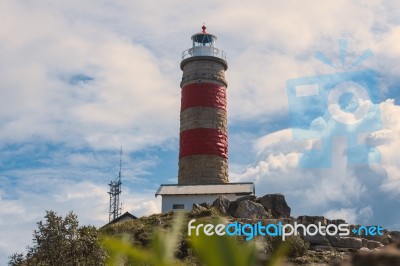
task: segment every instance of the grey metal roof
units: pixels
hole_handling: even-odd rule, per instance
[[[132,220],[137,219],[137,217],[128,212],[125,212],[125,213],[113,220],[114,221],[109,222],[109,224],[111,224],[118,223],[118,222],[127,218],[131,219]]]
[[[234,183],[218,184],[196,185],[188,185],[166,184],[162,184],[154,196],[163,195],[195,195],[218,194],[244,194],[242,195],[254,194],[254,183],[250,182],[243,182],[241,183]]]

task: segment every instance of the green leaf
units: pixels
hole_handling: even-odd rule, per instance
[[[221,236],[217,235],[207,236],[200,229],[199,236],[195,235],[193,231],[190,237],[190,242],[196,253],[202,262],[208,266],[246,266],[255,264],[256,256],[256,250],[255,243],[251,242],[239,244],[236,238],[226,235]]]

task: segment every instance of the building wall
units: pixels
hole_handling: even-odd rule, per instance
[[[184,210],[188,211],[192,210],[193,203],[199,204],[205,202],[206,202],[210,204],[214,202],[220,195],[223,195],[232,201],[236,200],[236,199],[244,196],[245,195],[225,194],[216,194],[212,195],[166,195],[162,196],[162,213],[167,212],[173,210],[173,205],[176,204],[184,204]]]
[[[117,222],[120,222],[131,221],[136,220],[131,217],[125,217],[121,219]]]

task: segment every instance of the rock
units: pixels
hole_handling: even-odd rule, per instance
[[[199,205],[207,209],[210,209],[210,205],[206,202],[202,202],[204,203],[200,203]]]
[[[198,204],[194,203],[192,209],[192,210],[197,211],[204,211],[208,209]]]
[[[264,196],[256,199],[256,202],[261,204],[264,208],[267,211],[271,210],[271,212],[274,218],[279,218],[283,217],[285,218],[289,218],[290,216],[291,209],[290,208],[287,204],[285,198],[283,194],[268,194]]]
[[[392,241],[392,236],[390,235],[388,230],[384,229],[383,231],[382,229],[382,235],[377,234],[375,235],[370,235],[366,234],[364,230],[360,230],[361,234],[360,236],[363,238],[370,240],[377,241],[383,244],[383,245],[387,245],[391,243]],[[353,230],[354,227],[358,231],[361,225],[350,225],[350,230]]]
[[[335,220],[331,220],[330,223],[333,224],[338,225],[342,224],[346,224],[345,220],[341,219],[333,219]]]
[[[313,236],[309,235],[306,235],[302,238],[305,238],[303,239],[310,243],[311,246],[317,245],[321,245],[330,246],[330,243],[326,237],[319,234]]]
[[[371,240],[367,240],[367,248],[371,250],[377,248],[383,247],[383,244],[377,241]]]
[[[297,217],[297,223],[302,224],[306,226],[310,224],[313,224],[318,225],[319,221],[320,222],[322,226],[323,225],[325,226],[331,223],[331,221],[323,216],[309,216],[303,215],[305,216],[301,216]]]
[[[229,199],[224,196],[219,196],[212,204],[212,206],[218,209],[221,213],[226,214],[227,214],[227,212],[231,203]]]
[[[328,245],[315,245],[317,246],[312,246],[311,248],[312,250],[321,251],[331,251],[332,249],[332,247]]]
[[[362,239],[362,246],[369,249],[370,250],[377,248],[383,247],[383,244],[377,241],[367,239],[363,238]]]
[[[399,247],[391,246],[387,246],[377,251],[361,252],[357,253],[352,257],[351,261],[351,265],[360,266],[364,266],[368,265],[369,266],[393,265],[400,265],[400,251]]]
[[[231,202],[227,211],[227,215],[228,214],[233,217],[235,217],[236,210],[238,207],[240,202],[245,200],[254,201],[256,198],[256,196],[252,195],[248,195],[243,197],[242,197],[235,200],[236,201],[231,201]]]
[[[247,195],[242,197],[241,197],[235,200],[235,201],[239,202],[244,200],[255,201],[257,197],[254,195]]]
[[[394,243],[400,243],[400,231],[393,231],[389,233],[391,237],[391,242]]]
[[[364,248],[368,248],[368,240],[363,238],[362,239],[362,247]]]
[[[238,206],[238,203],[236,201],[232,201],[229,206],[227,212],[227,214],[233,217],[235,216],[235,213]]]
[[[235,213],[234,217],[239,218],[243,218],[260,219],[267,215],[266,211],[262,205],[248,200],[243,200],[241,201],[240,201]]]
[[[291,224],[293,225],[295,221],[294,221],[290,218],[270,218],[267,216],[268,217],[262,220],[264,224],[278,224],[280,221],[283,225],[286,224]]]
[[[331,246],[339,248],[357,249],[361,249],[363,247],[361,238],[351,237],[340,237],[342,238],[337,238],[336,239],[337,241],[331,241]],[[335,238],[331,238],[334,240]]]

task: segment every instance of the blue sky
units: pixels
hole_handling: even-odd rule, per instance
[[[381,225],[400,231],[400,162],[397,154],[400,147],[400,70],[398,65],[400,54],[400,6],[398,1],[336,1],[332,2],[310,1],[254,1],[243,6],[241,1],[218,2],[214,1],[191,2],[183,1],[88,1],[0,1],[0,14],[3,20],[0,30],[0,263],[4,264],[10,254],[23,250],[31,241],[31,233],[48,209],[64,215],[71,209],[77,213],[82,224],[104,225],[108,220],[108,182],[118,174],[119,146],[123,145],[123,194],[124,210],[140,216],[160,211],[160,199],[153,196],[160,183],[176,183],[177,169],[181,71],[179,67],[181,53],[191,45],[190,36],[199,31],[204,21],[210,32],[218,36],[217,46],[226,52],[227,58],[230,181],[255,181],[257,195],[280,192],[285,194],[294,215],[324,215],[330,218],[344,218],[350,222]],[[348,56],[352,60],[370,48],[374,55],[359,66],[374,69],[378,74],[380,99],[376,105],[381,111],[382,129],[364,136],[364,140],[378,148],[382,158],[380,164],[350,165],[346,159],[346,141],[342,138],[333,139],[333,167],[328,169],[303,169],[298,166],[300,156],[317,142],[313,140],[293,141],[286,88],[287,79],[330,74],[336,70],[315,59],[316,52],[322,52],[336,63],[340,62],[338,39],[348,39]]]

